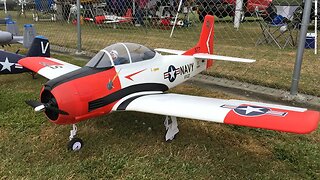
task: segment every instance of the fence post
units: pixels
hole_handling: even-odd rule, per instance
[[[296,58],[293,74],[291,87],[290,94],[292,95],[296,95],[298,92],[298,85],[300,77],[301,68],[303,55],[306,38],[310,17],[311,10],[312,0],[305,0],[304,8],[303,12],[303,16],[300,31],[299,36],[299,40]]]
[[[80,24],[81,24],[80,20],[81,22],[80,18],[81,14],[80,10],[81,12],[80,5],[80,0],[77,0],[77,5],[76,3],[77,7],[77,50],[76,54],[82,54],[81,45],[82,47],[81,40],[81,27]]]

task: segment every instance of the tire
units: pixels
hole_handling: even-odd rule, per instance
[[[73,138],[73,139],[69,141],[68,146],[68,150],[73,151],[79,151],[83,146],[84,145],[82,139],[78,138]]]

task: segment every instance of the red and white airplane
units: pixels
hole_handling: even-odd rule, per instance
[[[114,24],[129,23],[133,21],[132,10],[129,8],[126,12],[124,16],[110,15],[105,14],[104,12],[99,15],[98,15],[93,18],[87,18],[89,17],[84,18],[84,20],[90,22],[94,22],[96,24]]]
[[[17,61],[20,65],[49,79],[41,90],[40,101],[26,101],[37,111],[44,111],[51,122],[64,125],[72,123],[73,127],[70,133],[68,148],[75,151],[80,149],[83,145],[83,141],[75,137],[77,132],[76,123],[92,118],[108,114],[117,111],[135,111],[165,115],[166,140],[172,140],[175,134],[179,132],[176,117],[190,118],[207,121],[245,126],[275,130],[294,133],[309,133],[317,128],[320,115],[318,111],[313,111],[302,108],[237,100],[227,100],[168,93],[164,92],[186,81],[197,74],[211,67],[213,60],[219,60],[250,63],[255,60],[213,55],[214,16],[206,16],[198,44],[194,47],[186,51],[163,49],[157,49],[153,50],[141,45],[132,43],[116,43],[101,50],[82,68],[53,58],[45,57],[27,57]],[[170,53],[175,55],[161,55],[156,51]],[[115,55],[119,57],[114,61]]]

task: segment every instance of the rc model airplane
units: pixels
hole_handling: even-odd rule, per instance
[[[64,125],[73,124],[70,134],[68,148],[75,151],[83,148],[83,141],[76,137],[77,130],[76,123],[92,118],[108,114],[117,111],[134,111],[157,114],[166,116],[165,123],[166,131],[165,140],[172,140],[179,131],[176,117],[189,118],[207,121],[245,126],[275,130],[294,133],[309,133],[317,128],[320,114],[316,111],[312,111],[302,108],[254,102],[238,100],[227,100],[169,93],[164,92],[186,81],[197,74],[211,67],[213,60],[219,60],[237,62],[251,63],[255,60],[213,55],[214,17],[207,15],[205,19],[198,44],[194,47],[186,51],[163,49],[157,49],[153,50],[141,45],[132,43],[117,43],[100,50],[83,68],[49,57],[27,57],[17,61],[20,65],[49,79],[47,83],[42,87],[40,101],[25,101],[37,111],[44,111],[51,122]],[[162,55],[157,52],[166,52],[174,55]]]
[[[85,21],[94,22],[96,24],[114,24],[129,23],[133,21],[132,12],[132,10],[130,9],[128,9],[125,14],[124,16],[110,15],[105,14],[104,12],[99,15],[95,16],[94,18],[90,18],[88,17],[84,18]]]
[[[35,73],[24,67],[19,64],[18,61],[26,57],[50,57],[50,52],[49,43],[47,39],[42,36],[36,36],[33,41],[33,43],[26,56],[19,54],[6,51],[0,50],[0,74],[15,74],[28,72],[29,73],[34,77]]]

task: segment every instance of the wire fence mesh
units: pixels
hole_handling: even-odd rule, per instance
[[[82,38],[81,42],[82,50],[94,53],[115,42],[131,42],[143,44],[152,48],[161,47],[185,50],[193,46],[198,40],[204,16],[208,14],[215,16],[214,50],[216,54],[251,58],[259,60],[255,65],[244,65],[216,62],[216,67],[208,73],[213,75],[251,82],[278,88],[289,89],[297,47],[299,29],[301,25],[301,21],[304,3],[297,0],[81,0],[80,14],[81,34]],[[2,17],[10,15],[22,29],[23,24],[34,24],[37,34],[46,36],[55,47],[66,50],[70,48],[77,49],[77,8],[75,0],[4,0],[0,5]],[[319,56],[313,54],[314,50],[307,50],[304,58],[313,62],[307,63],[302,72],[301,84],[303,92],[320,96],[320,92],[315,84],[320,84],[320,76],[315,65],[320,67]],[[313,27],[315,23],[314,4],[310,16],[309,32],[313,32]],[[314,44],[311,33],[311,40],[307,40],[306,48],[313,48]]]

